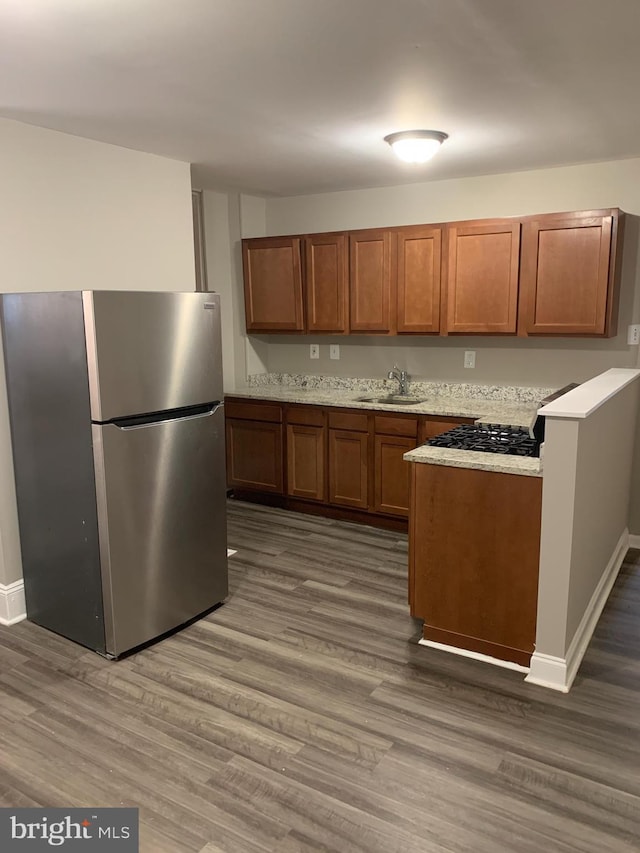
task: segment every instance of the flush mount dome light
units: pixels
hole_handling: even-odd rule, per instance
[[[390,146],[399,159],[411,163],[424,163],[431,159],[439,149],[441,144],[448,138],[448,134],[439,131],[425,130],[411,130],[398,132],[387,135],[384,139]]]

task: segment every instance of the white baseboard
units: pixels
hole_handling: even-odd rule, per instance
[[[528,682],[567,693],[571,687],[604,607],[613,587],[629,547],[630,537],[626,528],[620,538],[587,607],[564,658],[556,657],[534,651],[531,660],[530,672],[525,679]]]
[[[631,548],[640,549],[640,535],[630,534],[629,537],[629,547]]]
[[[26,609],[23,580],[20,580],[8,585],[0,584],[0,625],[10,626],[19,622],[26,618]]]
[[[521,672],[529,672],[529,668],[516,663],[495,658],[495,657],[449,645],[430,640],[420,639],[418,644],[434,648],[497,666]]]
[[[567,661],[563,658],[556,657],[534,651],[532,656],[529,674],[525,677],[525,681],[544,687],[567,693],[569,692],[570,686],[567,676]]]

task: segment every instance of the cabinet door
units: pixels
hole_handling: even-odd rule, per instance
[[[392,330],[391,313],[391,232],[380,230],[350,233],[350,331],[365,331],[383,333],[388,333]]]
[[[243,260],[246,324],[247,331],[304,331],[300,239],[295,237],[243,240]]]
[[[614,216],[609,215],[588,217],[575,215],[561,218],[551,216],[525,222],[523,226],[522,260],[521,264],[522,324],[525,334],[602,335],[609,333],[610,279],[610,264]]]
[[[440,328],[441,259],[442,228],[419,227],[402,229],[397,232],[397,333],[438,333]]]
[[[306,290],[307,328],[308,332],[348,332],[348,269],[347,238],[345,234],[318,234],[305,237],[305,258],[306,262],[305,275]]]
[[[329,433],[329,503],[364,509],[368,509],[368,433],[331,429]]]
[[[516,333],[517,318],[520,224],[504,223],[477,225],[465,224],[448,226],[447,315],[447,332],[452,333]]]
[[[325,431],[323,427],[287,424],[287,495],[318,501],[326,501],[325,476]]]
[[[227,418],[226,425],[227,464],[227,482],[229,486],[279,494],[283,493],[282,436],[282,425],[278,423],[233,419]]]
[[[478,470],[414,463],[409,546],[412,615],[424,619],[424,638],[527,665],[535,644],[542,485],[542,479]]]
[[[410,485],[410,463],[403,461],[403,454],[417,446],[415,439],[384,435],[375,435],[374,508],[376,512],[384,513],[408,518]]]

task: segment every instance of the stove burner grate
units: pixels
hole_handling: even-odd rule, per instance
[[[513,427],[505,427],[500,425],[486,424],[484,425],[461,425],[431,439],[425,443],[430,446],[514,455],[528,457],[538,456],[537,444],[525,428]]]

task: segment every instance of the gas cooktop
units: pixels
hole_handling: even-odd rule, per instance
[[[483,425],[462,425],[454,428],[427,441],[426,444],[430,446],[504,454],[528,457],[539,456],[539,445],[535,438],[531,438],[526,428],[506,427],[499,425],[485,424]]]

